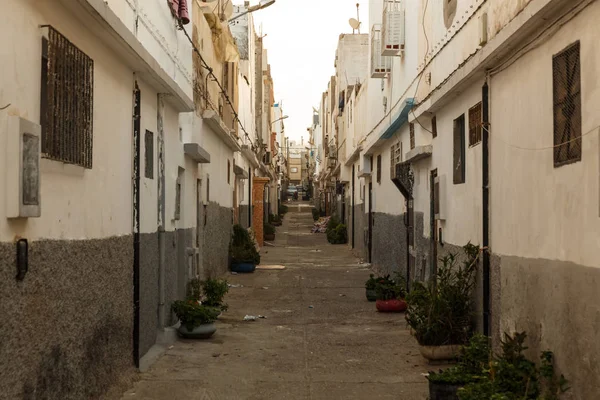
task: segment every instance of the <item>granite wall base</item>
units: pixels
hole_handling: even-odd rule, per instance
[[[0,327],[0,397],[8,399],[50,399],[73,400],[97,398],[106,394],[110,388],[124,390],[134,378],[133,345],[133,240],[131,235],[97,240],[75,241],[33,241],[29,247],[29,271],[22,282],[16,282],[15,245],[11,243],[0,243],[0,313],[2,320]]]

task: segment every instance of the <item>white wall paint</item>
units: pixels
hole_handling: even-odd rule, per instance
[[[597,22],[600,17],[600,4],[596,2],[563,27],[559,33],[493,78],[491,82],[491,185],[491,243],[494,253],[532,258],[563,260],[598,268],[598,250],[600,246],[600,181],[600,143],[598,129],[600,118],[597,111],[600,94],[597,78],[600,55],[596,49],[597,35]],[[582,161],[554,169],[553,155],[553,134],[552,56],[577,40],[581,40],[582,133],[593,132],[583,137]],[[546,150],[521,150],[513,146],[536,149],[546,148]]]
[[[5,217],[5,197],[0,195],[0,241],[10,241],[17,235],[33,240],[42,238],[67,239],[101,238],[116,235],[123,235],[132,233],[132,194],[131,184],[132,146],[133,72],[120,63],[114,54],[98,43],[94,33],[87,30],[68,12],[58,3],[11,1],[4,4],[0,19],[0,33],[10,45],[4,46],[0,54],[0,74],[2,81],[0,92],[0,104],[12,103],[10,108],[0,112],[0,149],[6,150],[6,120],[8,115],[16,115],[39,123],[40,103],[41,34],[40,25],[51,24],[94,60],[94,119],[93,168],[88,170],[49,160],[42,160],[41,185],[42,217],[9,222]],[[0,161],[0,187],[5,187],[4,163]]]

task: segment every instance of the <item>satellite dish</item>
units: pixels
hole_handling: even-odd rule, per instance
[[[356,19],[355,18],[351,18],[349,21],[350,26],[355,30],[359,29],[361,23]]]

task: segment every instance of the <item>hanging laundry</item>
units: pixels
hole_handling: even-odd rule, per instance
[[[169,0],[170,7],[172,12],[174,16],[181,21],[181,24],[185,25],[190,22],[189,17],[189,13],[188,9],[187,0]]]

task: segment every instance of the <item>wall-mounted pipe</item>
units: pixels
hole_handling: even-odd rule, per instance
[[[487,80],[482,88],[482,114],[483,119],[482,140],[482,200],[483,198],[482,207],[483,257],[483,329],[486,336],[490,336],[490,264],[489,243],[489,126],[489,88]]]

